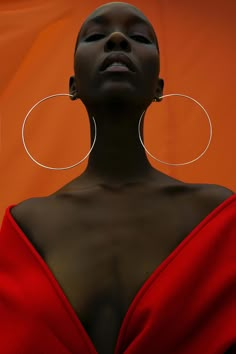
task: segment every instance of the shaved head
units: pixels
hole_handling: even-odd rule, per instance
[[[143,13],[142,11],[135,6],[131,4],[124,2],[110,2],[105,4],[104,4],[95,9],[88,17],[85,22],[90,19],[90,17],[95,15],[101,11],[102,10],[110,7],[117,6],[124,7],[129,7],[135,11],[148,22],[152,26],[148,19]]]
[[[111,2],[103,5],[95,9],[85,20],[81,28],[74,57],[74,75],[70,83],[70,91],[82,100],[85,105],[96,104],[100,106],[102,102],[124,102],[146,106],[155,98],[162,96],[163,80],[159,78],[160,68],[160,57],[158,48],[156,35],[152,25],[143,13],[133,5],[122,2]]]
[[[154,29],[151,23],[148,19],[143,13],[142,11],[135,6],[131,4],[124,2],[111,2],[104,4],[95,9],[86,19],[83,23],[77,37],[75,48],[75,52],[80,38],[80,34],[86,24],[93,20],[95,18],[102,14],[107,10],[110,8],[117,7],[121,7],[130,8],[132,12],[133,12],[147,23],[148,23],[151,28],[153,32],[155,41],[158,51],[159,53],[159,47],[157,37]]]

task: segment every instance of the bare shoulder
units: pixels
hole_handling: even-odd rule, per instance
[[[197,199],[202,203],[210,208],[212,207],[212,210],[215,206],[216,207],[225,201],[233,195],[235,195],[233,191],[225,187],[219,185],[211,184],[200,184],[202,185],[198,185],[196,196]]]
[[[47,203],[47,197],[42,197],[44,198],[31,198],[23,201],[18,204],[11,209],[11,213],[16,222],[20,224],[27,224],[25,225],[32,223],[34,219],[34,216],[37,212],[38,211],[43,209]]]
[[[231,190],[222,186],[213,184],[190,184],[186,187],[188,191],[184,193],[184,200],[189,206],[194,214],[200,219],[202,219],[211,213],[215,209],[223,203],[232,196],[234,195],[234,192]]]
[[[37,235],[40,230],[43,224],[47,224],[47,215],[49,215],[51,207],[50,197],[42,197],[38,198],[31,198],[21,202],[15,206],[11,210],[11,214],[14,219],[29,240],[35,245],[39,242],[35,241],[38,239]]]
[[[173,183],[168,190],[168,195],[169,195],[167,208],[168,206],[174,207],[173,215],[178,214],[179,219],[185,219],[185,223],[187,226],[187,231],[192,229],[219,206],[232,196],[234,195],[234,192],[231,190],[222,186],[213,184],[201,184],[187,183],[178,181],[177,183]],[[190,232],[186,232],[187,235]],[[171,198],[171,204],[170,201],[170,196]],[[186,215],[188,216],[186,219]]]

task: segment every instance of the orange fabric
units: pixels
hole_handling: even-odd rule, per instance
[[[70,171],[57,172],[45,170],[35,165],[25,154],[21,140],[21,127],[24,117],[31,106],[46,95],[68,91],[68,78],[73,72],[73,52],[78,29],[85,18],[94,8],[104,3],[104,1],[52,0],[0,0],[0,47],[1,59],[0,78],[1,160],[0,189],[0,220],[7,205],[18,202],[29,197],[45,195],[52,192],[82,172],[87,162]],[[189,182],[204,182],[221,184],[236,190],[235,167],[235,133],[236,129],[235,110],[235,76],[233,75],[236,59],[233,51],[235,26],[234,18],[236,3],[231,0],[223,1],[218,6],[214,0],[202,1],[133,0],[132,3],[140,8],[150,19],[158,34],[161,51],[161,73],[165,80],[165,93],[177,92],[193,96],[203,104],[211,116],[213,125],[213,140],[209,150],[203,158],[194,164],[183,167],[168,167],[151,160],[152,165],[173,176]],[[29,149],[42,163],[58,166],[68,165],[80,159],[88,151],[89,143],[88,124],[85,111],[80,102],[73,103],[65,98],[60,98],[46,103],[32,114],[26,127],[26,137]],[[183,99],[168,98],[160,104],[153,104],[146,119],[146,146],[159,158],[173,162],[183,161],[194,158],[204,148],[208,138],[208,127],[206,119],[197,106]]]

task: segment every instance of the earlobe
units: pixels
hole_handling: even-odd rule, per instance
[[[72,94],[71,100],[75,100],[79,98],[78,92],[77,90],[77,86],[75,81],[75,77],[73,76],[71,76],[69,80],[69,92],[71,96]]]
[[[163,96],[164,82],[164,80],[160,78],[158,78],[158,82],[155,94],[153,101],[155,102],[159,102],[163,99],[159,97]]]

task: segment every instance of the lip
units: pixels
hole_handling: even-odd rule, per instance
[[[109,68],[109,71],[125,71],[130,71],[135,72],[136,70],[136,68],[134,64],[130,58],[126,55],[123,53],[113,53],[108,56],[105,59],[102,63],[100,67],[100,71],[106,71],[107,68],[111,65],[115,63],[119,63],[124,64],[124,66],[123,68],[127,68],[129,70],[123,70],[122,66],[121,65],[120,70],[119,69],[118,65],[117,67],[118,68],[112,67],[116,69],[110,70],[112,68]]]

